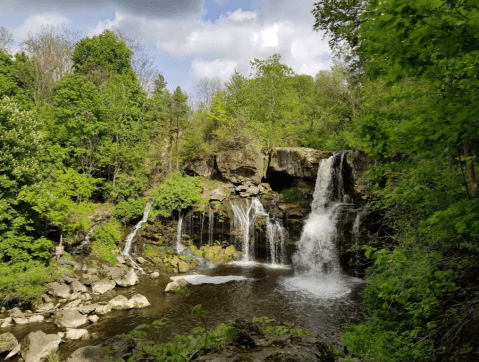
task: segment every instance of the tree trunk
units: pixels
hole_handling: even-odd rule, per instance
[[[472,197],[478,197],[479,195],[478,184],[476,178],[475,168],[474,166],[477,154],[476,153],[475,148],[470,145],[468,145],[463,147],[463,152],[466,157],[474,158],[472,159],[466,160],[467,171],[468,173],[469,184],[471,188]]]

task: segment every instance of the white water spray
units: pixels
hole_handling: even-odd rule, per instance
[[[84,240],[83,240],[79,246],[74,249],[73,254],[75,254],[81,251],[85,246],[89,244],[91,236],[92,236],[93,232],[98,225],[94,225],[87,233]]]
[[[210,206],[209,210],[208,219],[209,219],[208,228],[208,241],[209,245],[212,245],[213,241],[214,222],[214,213]]]
[[[183,216],[180,212],[177,228],[177,235],[176,250],[178,254],[182,254],[186,248],[185,247],[182,243],[182,230]]]
[[[273,264],[285,264],[285,259],[284,240],[285,242],[284,230],[280,223],[274,220],[272,222],[269,215],[266,220],[266,227],[267,237],[270,249],[270,262]]]

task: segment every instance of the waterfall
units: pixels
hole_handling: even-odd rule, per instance
[[[270,262],[273,264],[285,264],[286,262],[285,258],[284,241],[285,239],[284,234],[284,230],[280,223],[274,220],[272,222],[269,216],[266,219],[266,229],[267,237],[270,249]]]
[[[202,243],[203,230],[204,226],[204,211],[202,211],[201,214],[201,223],[200,240],[200,246]]]
[[[80,252],[85,246],[89,244],[91,236],[92,236],[93,232],[98,225],[94,225],[87,233],[84,240],[81,243],[78,247],[76,247],[72,253],[72,254],[76,254]]]
[[[176,250],[178,254],[184,253],[185,247],[182,243],[182,230],[183,216],[180,212],[179,216],[177,228],[177,235]]]
[[[242,237],[242,248],[243,256],[242,260],[247,261],[254,257],[254,222],[257,216],[268,216],[261,203],[257,198],[253,198],[250,203],[247,199],[245,205],[237,204],[231,204],[232,210],[234,215],[235,223],[241,231]],[[250,251],[251,236],[253,240],[253,252]]]
[[[352,232],[353,241],[356,243],[359,241],[360,231],[361,212],[356,215],[356,217],[353,225]]]
[[[304,226],[300,241],[297,245],[298,249],[296,253],[293,257],[293,262],[296,269],[306,274],[313,276],[320,276],[324,274],[336,274],[340,272],[339,258],[336,250],[335,241],[337,234],[337,230],[336,226],[339,213],[344,197],[344,188],[342,170],[343,159],[345,153],[341,152],[320,161],[317,179],[313,197],[312,210]],[[341,156],[340,167],[334,167],[336,158]]]
[[[214,223],[214,213],[210,206],[209,210],[208,219],[209,219],[208,228],[208,244],[211,245],[212,245],[213,241]]]
[[[121,254],[125,257],[131,259],[130,252],[132,242],[138,231],[141,227],[143,223],[147,221],[150,210],[151,210],[152,204],[153,203],[149,202],[146,205],[144,212],[143,217],[135,226],[133,230],[129,233],[125,240],[125,244],[124,249]]]

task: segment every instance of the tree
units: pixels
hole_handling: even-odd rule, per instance
[[[7,29],[3,27],[0,27],[0,51],[2,51],[6,53],[9,53],[10,47],[14,42],[13,34]]]
[[[187,105],[188,96],[183,93],[180,86],[178,86],[173,94],[171,98],[170,105],[170,120],[176,123],[176,142],[175,146],[176,150],[176,170],[179,170],[179,155],[178,151],[179,133],[180,127],[187,119],[189,108]],[[173,130],[172,126],[170,129]]]
[[[129,73],[134,76],[130,61],[133,52],[127,46],[115,33],[110,30],[105,30],[102,34],[89,38],[83,38],[76,46],[72,56],[73,68],[75,73],[86,75],[92,80],[92,82],[98,85],[105,83],[111,73]]]
[[[22,49],[29,57],[32,65],[30,74],[25,74],[24,78],[29,87],[32,89],[34,101],[37,104],[41,102],[52,102],[53,89],[54,83],[60,80],[66,75],[71,73],[73,64],[71,58],[73,50],[78,38],[77,35],[63,28],[51,26],[43,26],[37,34],[29,33],[27,38],[23,43]]]
[[[202,103],[208,108],[210,107],[214,96],[218,91],[222,89],[223,86],[221,81],[218,77],[210,78],[204,77],[197,82],[195,86],[195,95],[197,99],[198,104]]]
[[[34,117],[33,113],[29,111],[21,111],[16,104],[8,96],[0,100],[0,262],[17,263],[25,266],[32,261],[48,262],[50,258],[49,250],[52,245],[50,241],[42,238],[40,233],[35,229],[35,222],[38,222],[38,215],[33,209],[31,204],[21,202],[18,197],[20,192],[31,188],[45,177],[46,169],[48,162],[48,153],[45,146],[44,137],[40,130],[40,124]]]

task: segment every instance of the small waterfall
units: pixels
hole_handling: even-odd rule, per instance
[[[132,242],[138,231],[141,227],[143,223],[147,221],[150,210],[151,210],[152,204],[153,203],[149,202],[146,205],[144,212],[143,217],[135,226],[133,230],[129,233],[125,240],[125,244],[124,249],[121,254],[123,255],[121,256],[131,259],[130,252]]]
[[[243,260],[248,261],[254,257],[254,222],[257,216],[263,216],[267,217],[268,215],[260,202],[257,198],[253,198],[250,203],[247,199],[245,205],[237,204],[231,204],[235,221],[235,225],[238,225],[241,230],[242,238],[242,244]],[[250,249],[251,237],[253,240],[253,247]],[[252,248],[253,252],[250,252]]]
[[[184,253],[185,247],[182,243],[182,228],[183,220],[183,216],[180,212],[179,216],[177,228],[177,235],[176,250],[178,254]]]
[[[202,243],[203,232],[204,224],[204,211],[202,211],[201,214],[201,223],[200,240],[200,246]]]
[[[72,254],[76,254],[80,252],[85,246],[89,244],[91,236],[92,236],[93,232],[98,225],[94,225],[87,233],[84,240],[82,241],[80,245],[76,247],[72,253]]]
[[[358,213],[356,216],[352,229],[352,234],[353,240],[356,244],[359,240],[360,232],[361,213]]]
[[[284,243],[285,239],[284,234],[284,230],[281,224],[275,220],[271,221],[269,215],[266,220],[266,227],[267,237],[270,249],[270,262],[273,264],[286,264],[285,256]]]
[[[208,229],[208,244],[211,245],[212,245],[213,241],[214,223],[214,213],[211,207],[209,209],[208,220],[209,218]]]

